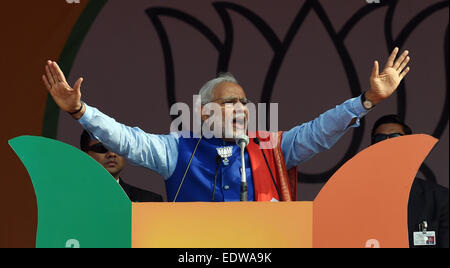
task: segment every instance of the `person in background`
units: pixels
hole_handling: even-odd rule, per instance
[[[449,192],[447,188],[433,182],[424,180],[416,177],[413,182],[410,193],[408,205],[408,219],[409,241],[410,247],[423,247],[416,244],[414,240],[414,232],[420,232],[424,222],[427,224],[427,231],[435,231],[435,241],[436,245],[430,247],[449,248]],[[392,114],[383,116],[377,120],[372,129],[372,145],[381,141],[388,139],[412,134],[412,129],[396,116]]]
[[[114,178],[118,182],[132,202],[162,202],[163,200],[161,195],[135,187],[126,183],[120,178],[120,174],[123,169],[125,165],[125,159],[121,156],[115,153],[110,151],[101,144],[98,140],[92,139],[88,132],[84,130],[81,135],[80,140],[80,146],[81,150],[85,152],[104,167]]]

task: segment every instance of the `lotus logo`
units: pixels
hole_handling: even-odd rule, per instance
[[[400,32],[397,37],[393,37],[392,28],[393,15],[397,7],[398,1],[365,0],[369,4],[378,4],[361,7],[346,21],[340,29],[336,29],[320,1],[308,0],[301,5],[297,14],[289,26],[284,38],[280,37],[269,23],[256,13],[240,4],[229,2],[213,2],[212,5],[217,13],[223,25],[224,32],[223,39],[207,24],[194,16],[175,8],[157,7],[148,8],[146,12],[154,27],[160,39],[164,58],[167,87],[167,97],[169,106],[176,102],[175,71],[175,66],[171,42],[168,38],[169,34],[160,18],[165,17],[175,19],[190,26],[203,36],[218,52],[216,73],[229,71],[230,61],[233,56],[233,49],[237,44],[232,17],[232,13],[237,14],[250,23],[261,35],[273,52],[273,56],[268,67],[261,90],[259,102],[269,104],[273,98],[275,85],[282,69],[287,55],[293,48],[293,42],[310,14],[315,13],[325,29],[336,51],[343,66],[350,91],[352,96],[359,96],[366,86],[360,82],[356,65],[346,44],[349,35],[359,22],[381,8],[387,8],[386,20],[386,34],[387,52],[391,51],[395,46],[402,47],[416,28],[426,19],[438,11],[448,6],[448,2],[444,1],[430,6],[423,10],[408,23]],[[359,151],[365,129],[365,120],[362,120],[359,128],[355,129],[349,146],[345,154],[334,166],[323,172],[316,174],[299,173],[299,178],[305,182],[324,182],[343,164]],[[403,82],[398,89],[397,112],[403,120],[406,116],[406,86]],[[448,102],[446,102],[433,136],[437,138],[441,138],[448,120]],[[421,168],[422,174],[432,181],[436,180],[434,175],[430,168],[424,163]],[[270,109],[267,109],[267,126],[270,126],[269,117]],[[382,40],[376,41],[382,43]]]
[[[229,164],[229,160],[227,158],[232,156],[232,151],[233,147],[231,146],[227,146],[225,147],[220,147],[216,148],[218,154],[223,160],[224,165],[228,166],[227,165]]]
[[[229,71],[234,73],[253,102],[266,104],[266,130],[274,126],[269,103],[278,103],[278,129],[285,130],[308,121],[347,98],[358,96],[367,89],[368,65],[374,58],[383,58],[396,46],[402,48],[407,43],[418,54],[426,55],[436,67],[420,63],[414,70],[419,75],[411,75],[406,82],[401,84],[389,103],[373,112],[391,112],[408,122],[414,117],[419,130],[440,139],[448,127],[448,100],[446,86],[448,67],[448,15],[442,15],[448,8],[448,1],[415,4],[416,13],[406,12],[403,5],[409,1],[377,1],[346,2],[345,9],[339,1],[301,1],[285,1],[275,4],[255,4],[236,1],[198,1],[195,5],[169,1],[154,2],[138,1],[107,1],[102,8],[93,2],[86,7],[86,13],[101,9],[101,16],[92,19],[93,23],[79,51],[68,50],[62,59],[70,59],[77,54],[75,61],[66,64],[73,80],[83,75],[88,82],[84,97],[87,102],[123,123],[138,126],[151,133],[167,133],[170,125],[169,119],[175,120],[178,114],[169,115],[170,108],[177,103],[191,103],[192,95],[197,93],[200,86],[217,73]],[[372,113],[367,119],[360,120],[361,125],[343,137],[331,157],[323,154],[308,162],[299,174],[300,181],[309,183],[326,182],[335,171],[368,144],[362,144],[368,132],[367,125],[378,116]],[[45,135],[51,137],[64,137],[65,141],[77,146],[79,137],[72,120],[61,115],[57,135]],[[422,165],[420,171],[427,180],[435,181],[435,169],[441,169],[445,179],[448,172],[447,165],[434,161],[432,166]],[[433,159],[448,159],[448,151],[438,149],[433,152]],[[442,140],[437,148],[449,146],[446,138]],[[51,113],[44,122],[51,122]],[[424,37],[435,38],[430,43]],[[57,129],[53,125],[43,129]],[[70,48],[79,49],[71,43]],[[442,22],[442,28],[437,27]]]

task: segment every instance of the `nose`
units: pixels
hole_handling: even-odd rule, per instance
[[[117,156],[117,154],[113,152],[109,151],[108,151],[106,155],[107,158],[116,158]]]
[[[238,101],[234,106],[235,112],[237,113],[246,112],[244,111],[248,108],[240,101]]]

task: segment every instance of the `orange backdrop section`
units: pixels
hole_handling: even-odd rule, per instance
[[[424,135],[411,135],[384,141],[367,148],[345,163],[326,184],[314,201],[314,247],[365,247],[367,242],[371,245],[385,248],[394,247],[408,247],[407,211],[410,188],[420,166],[438,140],[430,136]]]
[[[45,63],[47,59],[58,60],[60,55],[76,21],[89,1],[83,1],[79,4],[68,4],[63,0],[58,1],[3,1],[0,13],[0,24],[2,28],[1,56],[0,72],[2,79],[2,102],[1,106],[2,122],[2,130],[0,134],[0,161],[5,168],[0,178],[0,217],[7,220],[0,221],[0,247],[35,247],[34,239],[36,230],[36,203],[32,186],[25,169],[9,147],[7,140],[22,135],[41,135],[44,114],[47,97],[47,92],[41,81]],[[11,191],[11,189],[20,189],[20,191]]]
[[[312,202],[283,202],[279,203],[263,202],[234,202],[230,203],[132,203],[132,247],[137,248],[147,247],[180,248],[209,248],[213,247],[226,248],[281,248],[285,247],[306,248],[312,247]]]

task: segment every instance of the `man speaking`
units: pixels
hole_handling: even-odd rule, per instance
[[[247,106],[248,101],[244,90],[232,75],[224,74],[207,82],[200,90],[202,123],[208,122],[212,115],[202,112],[210,106],[218,107],[223,123],[220,130],[194,137],[187,137],[176,132],[165,135],[157,135],[146,133],[137,127],[131,128],[120,123],[81,101],[81,86],[83,79],[79,78],[72,88],[68,84],[63,73],[55,62],[48,61],[42,78],[46,87],[61,110],[67,112],[98,140],[110,150],[123,156],[133,163],[155,171],[164,177],[169,201],[263,201],[291,201],[296,199],[297,166],[317,154],[332,147],[346,132],[350,127],[359,127],[359,120],[376,105],[393,94],[410,69],[407,65],[410,59],[406,50],[397,58],[399,49],[395,48],[389,57],[383,71],[379,73],[379,64],[375,60],[370,78],[370,88],[360,96],[350,99],[321,115],[314,120],[295,127],[288,131],[277,133],[256,133],[249,139],[245,134],[250,135],[247,131],[247,122],[249,114]],[[266,141],[268,134],[275,138],[273,148],[262,148],[261,143]],[[231,103],[235,110],[226,109]]]

